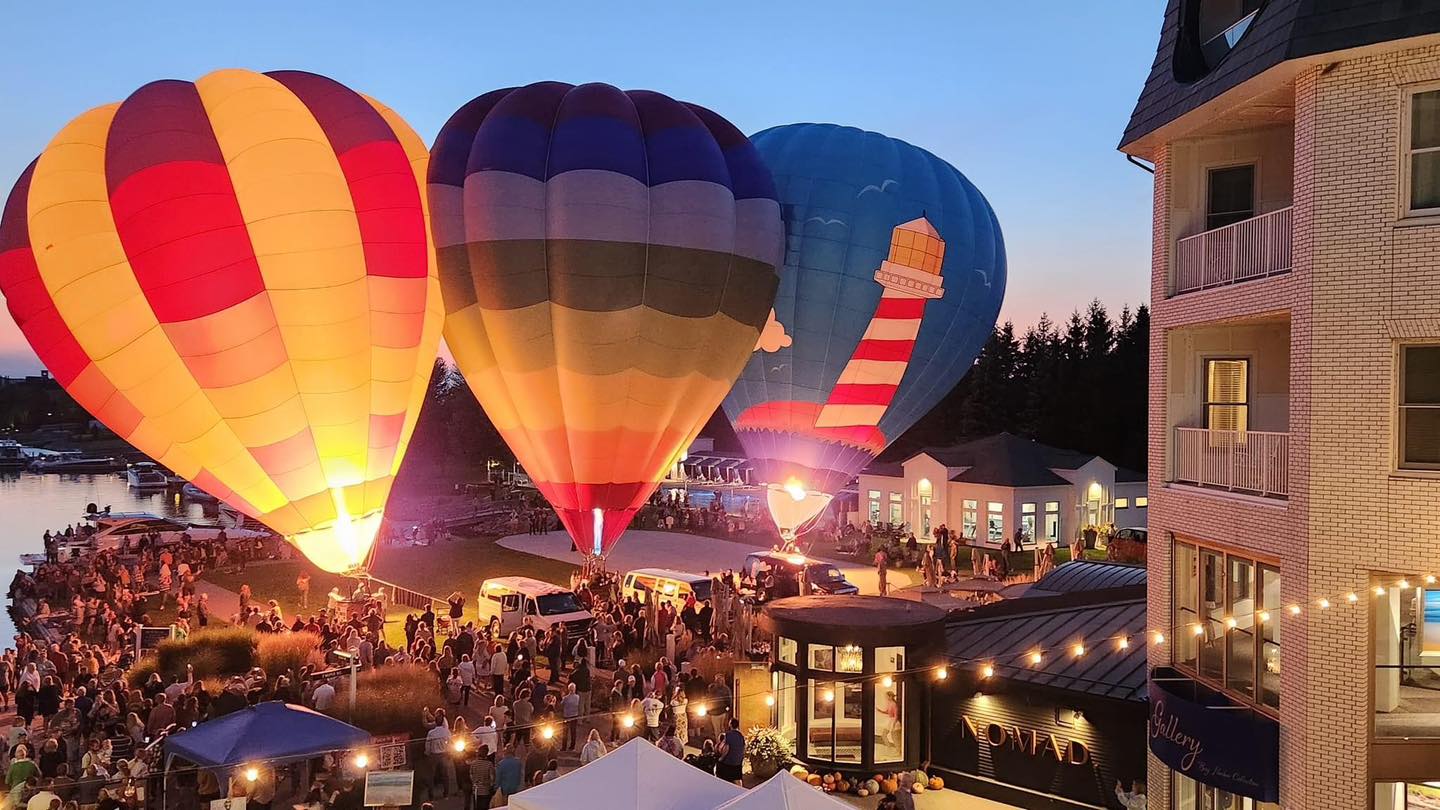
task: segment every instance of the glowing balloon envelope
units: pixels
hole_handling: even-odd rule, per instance
[[[786,251],[775,307],[753,355],[723,406],[767,491],[767,502],[784,538],[789,539],[886,446],[934,406],[967,372],[994,326],[1007,282],[1003,240],[995,215],[979,191],[955,168],[924,150],[877,133],[825,124],[795,124],[764,130],[751,138],[775,179],[785,223]]]
[[[206,491],[275,529],[327,571],[344,571],[366,562],[425,391],[443,319],[422,187],[429,151],[393,111],[329,79],[309,73],[221,70],[193,82],[161,81],[145,85],[124,101],[87,112],[67,125],[19,179],[0,219],[0,287],[11,313],[41,360],[77,402],[129,443]]]
[[[605,84],[570,85],[550,82],[493,92],[465,104],[442,128],[432,152],[429,190],[446,313],[445,337],[463,374],[492,421],[584,553],[598,556],[608,551],[723,398],[752,351],[773,302],[781,243],[780,219],[772,179],[744,134],[708,110],[647,91],[623,91]]]

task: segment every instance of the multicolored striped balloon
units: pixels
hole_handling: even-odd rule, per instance
[[[429,191],[446,313],[445,337],[467,381],[524,468],[551,503],[584,554],[604,555],[712,414],[750,355],[773,301],[781,246],[780,218],[771,177],[745,136],[714,112],[652,92],[549,82],[488,93],[463,106],[443,127],[432,150]]]
[[[327,571],[347,570],[367,560],[389,492],[419,411],[444,319],[421,186],[429,157],[423,143],[395,112],[331,80],[310,73],[222,70],[194,82],[160,81],[143,86],[123,102],[94,109],[67,125],[16,183],[0,222],[0,288],[15,319],[44,364],[77,402],[132,445],[214,495],[271,526]]]
[[[769,505],[783,536],[792,536],[883,449],[935,405],[970,368],[994,326],[1006,287],[1005,251],[999,223],[983,195],[954,167],[925,150],[881,134],[827,124],[795,124],[768,129],[751,138],[774,176],[785,217],[786,244],[785,269],[767,334],[723,405],[761,481],[769,486]]]

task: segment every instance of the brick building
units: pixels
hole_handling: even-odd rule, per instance
[[[1149,806],[1155,808],[1413,809],[1440,804],[1440,794],[1423,783],[1440,780],[1440,516],[1440,2],[1358,0],[1168,0],[1155,62],[1121,142],[1122,151],[1154,167],[1150,419],[1148,624],[1165,632],[1151,639]]]

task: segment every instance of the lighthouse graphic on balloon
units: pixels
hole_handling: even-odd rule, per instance
[[[875,272],[875,280],[885,288],[867,328],[815,422],[816,428],[838,428],[878,425],[896,394],[910,361],[923,318],[926,301],[943,297],[943,280],[940,274],[944,256],[945,243],[929,220],[924,215],[894,228],[888,257]]]

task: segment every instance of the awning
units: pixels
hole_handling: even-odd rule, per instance
[[[322,753],[346,749],[364,744],[371,738],[368,732],[302,706],[270,700],[202,723],[194,728],[168,736],[164,740],[165,753],[207,767],[232,767],[258,762],[276,765],[312,757]]]
[[[1149,678],[1150,719],[1148,726],[1149,747],[1153,754],[1173,770],[1201,783],[1235,794],[1266,802],[1279,802],[1279,723],[1250,706],[1245,706],[1169,667],[1156,667]]]

